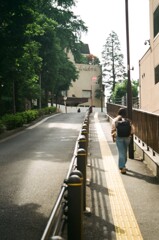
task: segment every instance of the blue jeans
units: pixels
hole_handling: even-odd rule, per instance
[[[118,137],[117,135],[116,142],[116,143],[119,155],[119,160],[118,164],[120,169],[125,168],[125,165],[127,161],[127,152],[130,141],[130,137]]]

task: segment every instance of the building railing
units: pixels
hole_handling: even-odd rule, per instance
[[[159,116],[149,112],[145,112],[141,110],[137,109],[132,109],[132,120],[135,127],[135,134],[143,143],[147,145],[147,149],[148,151],[150,147],[153,151],[154,156],[156,151],[157,154],[159,154]],[[107,103],[107,112],[111,117],[115,118],[120,107],[124,107],[120,105],[116,105],[111,103]]]

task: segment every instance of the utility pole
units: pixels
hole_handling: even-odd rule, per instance
[[[130,52],[129,48],[130,50],[129,43],[129,17],[128,4],[128,0],[125,0],[125,8],[126,24],[126,35],[127,51],[127,75],[128,79],[127,86],[127,105],[128,117],[131,121],[132,119],[132,90],[130,74]],[[134,150],[133,141],[133,137],[132,135],[129,147],[129,157],[130,159],[134,159]]]

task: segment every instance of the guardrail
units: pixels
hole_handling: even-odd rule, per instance
[[[89,114],[92,112],[90,107],[86,113],[82,127],[76,142],[73,155],[67,175],[63,182],[60,192],[54,206],[47,224],[42,236],[40,240],[58,240],[56,239],[82,240],[83,224],[82,225],[83,219],[83,213],[86,207],[86,169],[88,149],[88,144],[89,122]],[[67,229],[65,228],[67,224]]]

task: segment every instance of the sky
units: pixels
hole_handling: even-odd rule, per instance
[[[124,56],[124,60],[125,68],[127,65],[127,56],[126,35],[125,12],[125,0],[76,0],[76,6],[73,11],[77,16],[78,14],[88,28],[87,34],[83,33],[81,39],[85,43],[89,44],[90,53],[98,57],[102,63],[102,57],[101,53],[107,38],[112,31],[116,32],[118,36],[121,46],[121,51]],[[149,0],[128,0],[129,12],[129,25],[130,63],[130,68],[134,67],[134,69],[131,73],[131,79],[137,80],[139,77],[139,61],[147,50],[149,46],[144,44],[145,40],[150,39],[149,16]]]

